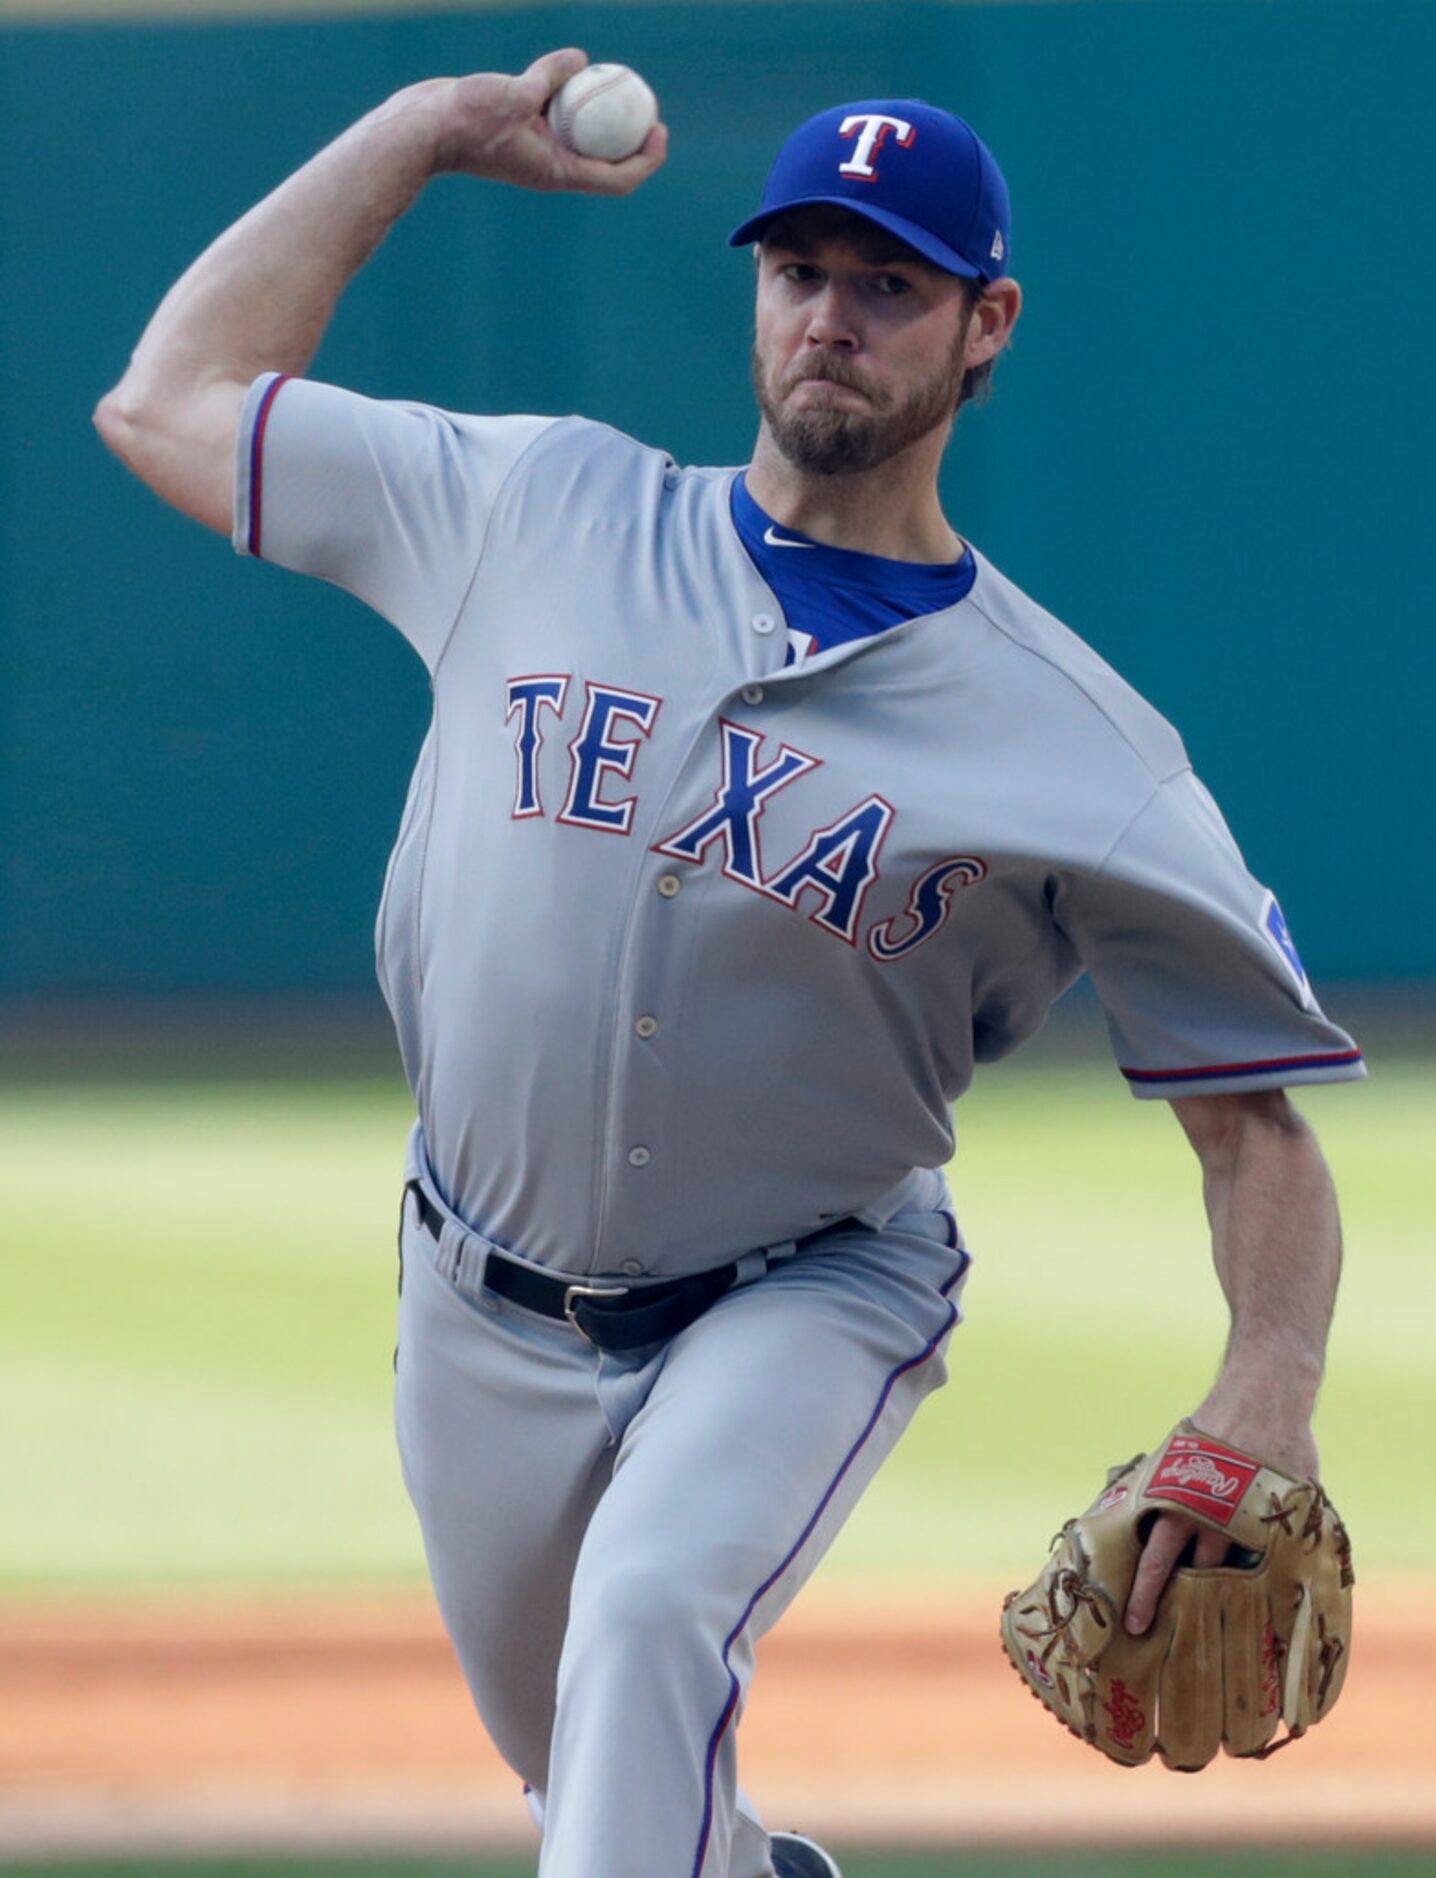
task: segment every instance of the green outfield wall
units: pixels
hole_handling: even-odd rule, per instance
[[[436,185],[347,296],[315,371],[368,392],[483,410],[585,411],[694,461],[741,462],[753,431],[746,371],[751,267],[722,240],[755,200],[776,142],[802,115],[849,96],[919,93],[970,115],[1002,157],[1015,197],[1015,265],[1029,304],[990,408],[965,414],[945,488],[954,522],[1175,718],[1258,872],[1275,884],[1318,981],[1436,977],[1436,872],[1431,865],[1433,667],[1428,552],[1433,417],[1431,182],[1436,173],[1436,8],[1426,0],[1139,0],[1067,5],[889,5],[509,7],[240,21],[172,8],[162,22],[0,22],[0,996],[364,987],[372,912],[427,705],[423,670],[393,634],[343,595],[241,560],[132,482],[93,437],[88,417],[168,283],[212,235],[387,90],[433,72],[516,67],[555,42],[638,64],[659,89],[675,139],[668,169],[629,203],[542,198],[455,179]]]

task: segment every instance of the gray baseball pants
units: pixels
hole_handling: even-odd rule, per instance
[[[527,1785],[543,1836],[539,1878],[772,1878],[766,1832],[737,1788],[735,1730],[752,1672],[754,1645],[795,1597],[925,1396],[941,1384],[968,1263],[938,1174],[920,1201],[877,1229],[850,1222],[807,1241],[756,1281],[729,1293],[671,1341],[623,1355],[600,1353],[572,1330],[444,1274],[410,1197],[404,1211],[395,1415],[405,1482],[418,1513],[437,1600],[480,1716],[503,1757]]]

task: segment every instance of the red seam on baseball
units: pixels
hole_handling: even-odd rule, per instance
[[[605,94],[607,90],[623,82],[630,74],[630,68],[622,68],[602,80],[575,105],[561,108],[559,131],[560,138],[569,148],[568,139],[572,134],[573,121],[582,106]],[[583,154],[574,150],[573,154]]]

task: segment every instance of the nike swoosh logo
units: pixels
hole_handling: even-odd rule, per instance
[[[765,531],[763,538],[765,544],[775,546],[800,549],[816,547],[815,543],[784,538],[775,533],[773,526],[770,524]]]

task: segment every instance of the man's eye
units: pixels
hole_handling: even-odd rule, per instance
[[[878,289],[881,294],[889,296],[898,296],[911,292],[910,283],[901,277],[889,274],[885,274],[878,277]]]
[[[816,270],[811,264],[799,262],[793,262],[785,265],[783,272],[786,277],[795,281],[807,281],[816,277]]]

